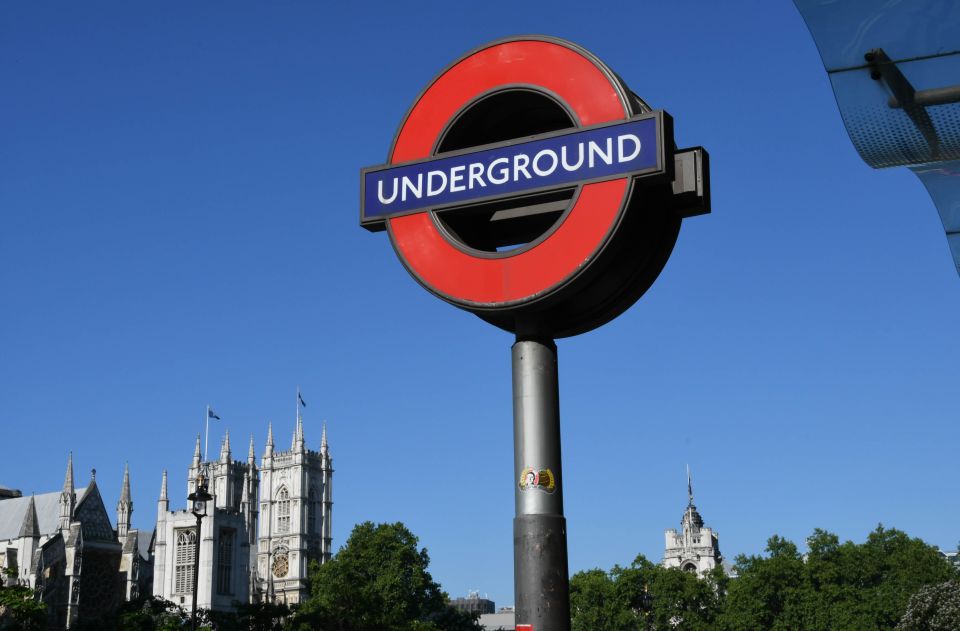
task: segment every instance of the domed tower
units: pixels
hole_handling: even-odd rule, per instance
[[[687,469],[688,491],[688,503],[681,520],[681,531],[670,529],[665,530],[665,552],[662,565],[667,568],[679,568],[702,577],[709,573],[712,569],[722,563],[722,556],[719,549],[718,534],[706,526],[694,503],[690,470],[688,465]]]

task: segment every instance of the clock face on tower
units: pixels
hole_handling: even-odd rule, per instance
[[[272,567],[274,577],[279,578],[285,577],[288,573],[289,565],[287,553],[285,551],[279,552],[275,555]]]

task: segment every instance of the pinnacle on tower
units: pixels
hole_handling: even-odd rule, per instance
[[[321,453],[326,453],[328,450],[327,433],[326,422],[324,422],[322,427],[321,448]]]
[[[124,474],[120,499],[117,506],[117,537],[122,542],[130,531],[132,511],[133,509],[130,492],[129,469],[128,463],[125,463]]]
[[[255,456],[254,437],[252,433],[251,433],[250,437],[248,453],[248,460],[251,464],[255,462]]]
[[[160,494],[159,501],[168,501],[167,485],[168,483],[167,471],[168,470],[164,469],[162,475],[162,481]]]
[[[689,502],[692,506],[693,502],[692,479],[691,473],[689,464],[687,466],[688,491]]]
[[[193,459],[193,467],[199,467],[201,459],[201,435],[198,431]]]
[[[274,441],[272,427],[272,422],[268,422],[268,434],[265,446],[264,456],[265,458],[272,457],[273,453],[274,445]]]
[[[304,438],[301,418],[298,414],[291,447],[292,451],[299,452],[304,451]]]
[[[72,452],[69,452],[68,461],[63,489],[60,495],[58,503],[58,528],[63,529],[69,528],[74,512],[76,498],[74,482]]]
[[[229,430],[226,430],[225,437],[222,444],[221,449],[220,457],[221,461],[229,462],[231,455],[231,451],[229,434]]]
[[[73,470],[73,466],[72,451],[69,453],[63,492],[72,494],[75,492]]]
[[[131,502],[130,481],[129,476],[129,464],[125,462],[125,466],[120,499],[120,503],[125,503],[130,504]]]

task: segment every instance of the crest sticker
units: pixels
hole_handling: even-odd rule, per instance
[[[518,485],[522,491],[537,489],[549,493],[553,493],[556,487],[555,477],[549,468],[539,469],[539,470],[532,467],[526,467],[521,473]]]

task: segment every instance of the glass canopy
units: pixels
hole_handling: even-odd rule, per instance
[[[960,3],[955,0],[793,0],[814,39],[831,82],[843,121],[853,144],[866,163],[875,168],[907,166],[922,180],[940,213],[953,259],[960,274]]]

